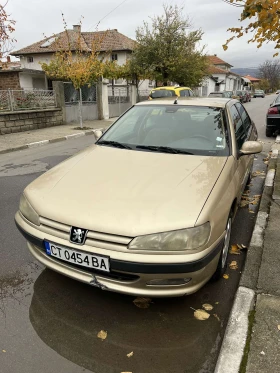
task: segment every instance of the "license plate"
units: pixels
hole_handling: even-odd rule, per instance
[[[84,267],[91,268],[102,271],[110,272],[110,268],[109,257],[105,257],[97,255],[89,254],[72,249],[68,248],[45,241],[45,247],[47,255],[51,256],[55,258],[60,259],[64,261],[80,265]]]

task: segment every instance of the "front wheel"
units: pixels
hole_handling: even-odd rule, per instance
[[[226,268],[229,251],[232,222],[232,216],[230,215],[227,222],[226,229],[226,233],[224,239],[223,248],[221,252],[217,268],[212,278],[213,280],[217,280],[221,278],[225,272]]]

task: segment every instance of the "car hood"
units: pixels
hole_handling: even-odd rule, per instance
[[[63,162],[38,178],[25,189],[25,195],[39,215],[55,221],[96,231],[127,236],[131,236],[171,230],[194,226],[201,211],[227,160],[227,157],[214,157],[159,153],[128,150],[95,145]]]

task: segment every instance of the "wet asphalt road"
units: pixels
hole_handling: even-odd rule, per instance
[[[0,301],[0,373],[52,373],[56,372],[77,373],[81,372],[112,373],[130,372],[135,373],[209,373],[213,372],[229,314],[245,257],[246,250],[239,256],[230,256],[229,261],[237,259],[239,270],[227,270],[229,280],[223,279],[218,282],[210,282],[197,293],[187,297],[174,299],[155,299],[148,309],[139,309],[133,303],[133,297],[116,294],[99,290],[67,278],[46,269],[34,260],[28,252],[24,238],[17,231],[13,218],[18,206],[20,195],[25,186],[45,171],[78,151],[91,144],[92,138],[88,136],[81,138],[0,156]],[[266,170],[266,165],[262,162],[274,139],[265,138],[265,113],[274,96],[268,96],[264,99],[254,99],[245,105],[258,127],[260,139],[264,142],[265,152],[257,156],[254,165],[255,170]],[[256,214],[250,214],[247,208],[243,208],[238,211],[233,227],[231,243],[249,244]],[[215,306],[208,321],[199,321],[194,318],[193,309],[201,308],[203,303],[209,303]],[[260,194],[264,183],[264,177],[255,177],[250,188],[250,195]],[[97,333],[101,330],[106,330],[109,334],[105,341],[98,340]],[[257,211],[257,206],[250,205],[250,209]],[[134,355],[129,358],[125,355],[133,351]]]

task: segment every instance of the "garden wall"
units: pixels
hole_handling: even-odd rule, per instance
[[[0,135],[37,129],[61,125],[63,124],[63,120],[62,111],[60,108],[52,108],[54,109],[35,110],[31,110],[17,111],[16,113],[6,112],[0,112]]]

